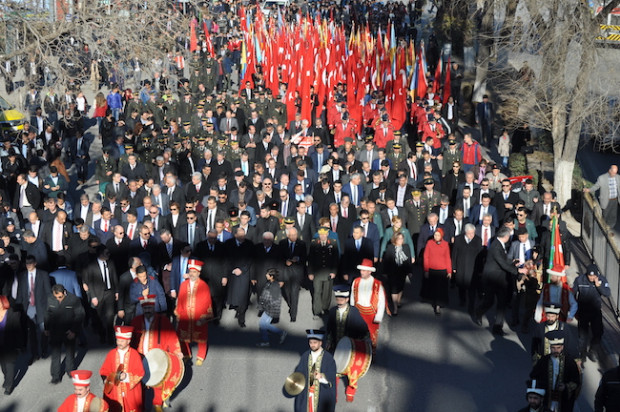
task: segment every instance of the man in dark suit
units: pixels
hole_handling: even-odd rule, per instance
[[[250,283],[253,264],[255,260],[253,256],[254,250],[254,246],[252,242],[246,239],[244,230],[238,227],[234,233],[234,238],[230,239],[225,243],[226,267],[225,273],[227,274],[228,294],[227,301],[231,309],[236,309],[238,322],[240,327],[245,327],[245,315],[249,303],[250,291]]]
[[[493,129],[492,129],[494,114],[494,108],[493,103],[490,102],[488,95],[484,94],[482,102],[478,103],[476,107],[476,124],[480,127],[481,137],[481,143],[489,147],[493,138]]]
[[[52,222],[44,226],[44,229],[41,234],[41,238],[51,252],[53,252],[50,257],[52,261],[52,266],[55,266],[55,261],[57,256],[64,255],[62,256],[68,255],[67,249],[68,249],[70,235],[74,232],[71,223],[67,221],[67,215],[65,211],[59,210]]]
[[[389,228],[392,224],[391,219],[395,216],[399,216],[403,222],[407,222],[406,209],[403,207],[396,207],[395,199],[390,197],[386,199],[386,208],[382,209],[380,213],[384,227],[385,228]]]
[[[116,270],[113,263],[110,259],[110,255],[105,245],[99,245],[96,250],[97,258],[82,270],[83,288],[87,295],[91,307],[94,311],[93,322],[102,343],[112,343],[114,340],[114,334],[112,328],[114,313],[114,307],[115,301],[118,297],[117,278]]]
[[[37,268],[37,260],[34,256],[30,255],[26,257],[26,270],[19,275],[16,303],[16,307],[22,310],[27,317],[28,333],[28,340],[32,357],[31,362],[37,360],[41,357],[45,357],[47,353],[47,339],[43,333],[44,329],[44,323],[47,307],[48,299],[51,295],[51,283],[48,273]]]
[[[435,206],[431,208],[431,212],[437,214],[439,219],[439,224],[445,225],[445,223],[453,214],[454,210],[450,203],[450,198],[446,195],[442,193],[440,200],[440,205]]]
[[[362,261],[364,259],[370,259],[376,262],[376,256],[372,242],[370,239],[364,237],[364,229],[357,223],[353,228],[352,233],[352,238],[345,239],[344,248],[344,252],[341,261],[341,272],[343,280],[351,284],[355,278],[359,277],[360,273],[357,267]]]
[[[502,190],[496,194],[494,199],[493,204],[497,210],[498,219],[503,220],[507,215],[507,214],[514,211],[516,206],[519,201],[519,195],[511,190],[512,186],[509,179],[503,179],[501,186]]]
[[[111,211],[107,208],[101,208],[101,218],[93,222],[93,228],[97,237],[99,238],[102,244],[106,244],[109,239],[113,237],[113,228],[119,224],[117,219],[113,219],[111,216]]]
[[[159,268],[159,257],[157,254],[157,243],[152,234],[150,228],[143,224],[139,229],[139,236],[130,242],[130,254],[134,256],[140,256],[144,262],[143,254],[149,255],[151,259],[150,266],[156,270]]]
[[[37,187],[27,179],[25,174],[21,174],[16,177],[17,184],[13,198],[13,211],[19,216],[21,212],[21,220],[24,221],[32,211],[38,209],[41,203],[41,194]]]
[[[482,317],[493,305],[497,299],[497,306],[495,320],[492,331],[495,335],[502,336],[506,334],[503,330],[504,314],[508,301],[508,290],[520,274],[522,275],[528,273],[526,268],[518,269],[507,256],[506,245],[510,236],[510,229],[503,227],[498,230],[496,238],[491,244],[488,251],[482,275],[482,279],[486,290],[483,302],[476,310],[474,320],[477,325],[482,326]]]
[[[491,203],[491,197],[487,194],[483,194],[482,197],[481,203],[477,204],[472,207],[470,216],[469,220],[472,224],[477,225],[481,224],[483,216],[487,214],[492,215],[492,224],[495,228],[499,227],[500,223],[497,210]]]
[[[298,230],[294,227],[287,230],[287,238],[280,241],[279,246],[284,263],[282,268],[283,274],[284,288],[283,292],[284,298],[288,305],[291,322],[295,322],[297,317],[299,296],[302,281],[304,280],[306,272],[307,248],[306,243],[298,239]]]
[[[128,163],[124,164],[122,168],[121,173],[127,180],[135,180],[146,179],[147,177],[146,169],[143,163],[138,162],[137,154],[131,154],[127,157]]]
[[[116,225],[113,230],[113,237],[108,240],[105,244],[110,254],[110,259],[113,263],[118,273],[124,273],[128,268],[128,260],[130,252],[130,239],[125,234],[125,230],[122,225]]]
[[[381,236],[380,235],[379,229],[375,223],[370,221],[370,216],[368,210],[362,209],[359,214],[360,215],[360,219],[353,222],[353,229],[359,225],[362,229],[363,237],[368,239],[372,242],[374,255],[373,255],[375,263],[379,257]]]
[[[120,277],[118,284],[117,318],[117,324],[129,325],[133,319],[136,311],[136,304],[131,300],[130,293],[130,288],[137,276],[136,269],[143,264],[142,263],[139,257],[131,257],[125,262],[125,266],[128,268]]]
[[[164,227],[170,231],[175,239],[179,237],[179,227],[186,222],[185,213],[181,209],[181,205],[175,202],[171,202],[169,208],[169,213],[164,216]]]
[[[118,201],[119,200],[127,197],[129,191],[126,184],[122,181],[120,172],[115,172],[112,176],[112,181],[106,187],[105,191],[106,199],[114,195]]]
[[[493,240],[497,229],[492,225],[491,218],[489,215],[485,215],[480,224],[476,226],[476,234],[481,240],[483,247],[488,248],[490,244]]]
[[[337,234],[339,243],[339,245],[344,245],[345,241],[349,236],[351,232],[352,223],[354,217],[348,218],[343,217],[340,213],[340,207],[335,203],[331,203],[329,206],[329,213],[328,217],[330,221],[330,226],[332,231]]]
[[[551,192],[544,192],[541,200],[535,203],[532,211],[531,218],[537,228],[541,227],[543,224],[543,217],[547,216],[549,219],[555,209],[558,213],[561,209],[559,203],[553,201]]]
[[[429,239],[433,237],[434,232],[439,228],[444,228],[444,226],[438,223],[438,216],[434,213],[430,213],[427,217],[427,223],[423,224],[420,229],[420,233],[418,238],[418,242],[416,246],[417,258],[420,263],[422,259],[424,249]],[[445,238],[445,232],[444,235]]]
[[[455,238],[460,235],[464,232],[464,228],[467,222],[463,219],[463,210],[458,208],[454,208],[452,216],[444,221],[445,235],[449,242],[454,243]]]
[[[291,217],[295,215],[296,209],[296,201],[292,199],[289,195],[289,191],[286,189],[280,189],[279,194],[279,206],[278,210],[283,217]]]
[[[199,243],[196,247],[194,255],[204,262],[208,262],[208,264],[203,265],[200,276],[209,285],[215,318],[221,318],[226,298],[226,289],[228,278],[225,273],[226,267],[226,260],[224,244],[217,239],[217,231],[215,229],[208,231],[206,240]],[[220,320],[215,320],[216,325]]]
[[[468,186],[463,188],[463,192],[461,196],[457,198],[456,202],[455,207],[463,210],[464,216],[464,220],[469,223],[471,219],[472,214],[471,213],[473,207],[478,203],[474,197],[472,196],[472,192]]]
[[[252,266],[251,282],[258,297],[267,282],[265,275],[268,269],[273,268],[281,270],[283,264],[282,251],[278,244],[274,243],[275,234],[270,232],[266,232],[262,234],[262,241],[254,246],[254,263]]]
[[[195,248],[195,246],[206,238],[206,231],[205,227],[201,224],[197,222],[197,215],[195,211],[188,211],[186,214],[186,222],[180,225],[178,232],[178,238],[179,240],[188,244],[193,248]]]
[[[453,275],[457,286],[459,290],[459,306],[464,307],[467,303],[468,312],[473,315],[474,312],[476,292],[479,285],[479,275],[483,262],[481,253],[483,249],[481,244],[481,240],[475,233],[475,227],[471,224],[465,224],[463,231],[460,235],[455,236],[451,254],[452,260]]]

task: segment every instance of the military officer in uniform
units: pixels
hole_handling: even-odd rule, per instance
[[[324,314],[329,310],[331,301],[333,282],[336,275],[338,264],[338,248],[335,242],[328,238],[329,229],[325,227],[321,227],[318,231],[318,238],[312,240],[309,256],[309,263],[308,276],[309,280],[313,282],[314,291],[313,298],[313,313],[315,319]]]
[[[439,191],[434,190],[435,180],[431,177],[426,177],[423,182],[425,189],[421,197],[422,203],[426,211],[430,212],[433,207],[440,205],[440,199],[441,195]]]
[[[95,180],[97,184],[100,184],[106,182],[108,183],[112,181],[112,176],[117,169],[116,163],[110,156],[110,152],[108,148],[104,148],[102,157],[96,160],[95,173]]]
[[[412,236],[413,245],[417,244],[421,226],[424,224],[426,218],[427,212],[426,208],[421,198],[421,192],[418,188],[411,191],[412,198],[405,201],[404,206],[406,210],[406,214],[407,218],[406,223],[407,228]]]

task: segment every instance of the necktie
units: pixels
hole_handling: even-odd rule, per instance
[[[35,286],[35,282],[34,273],[32,272],[29,274],[30,278],[30,287],[29,302],[30,306],[35,306],[35,292],[34,294]]]
[[[169,198],[172,196],[173,189],[172,188],[168,188],[168,190],[167,194]]]
[[[461,231],[461,223],[459,220],[457,223],[457,228],[456,235],[460,235]]]
[[[545,205],[545,210],[544,214],[548,216],[550,215],[549,210],[549,205]]]
[[[108,222],[106,219],[104,222],[104,232],[106,232],[107,234],[108,228]]]
[[[290,253],[293,254],[294,252],[294,243],[292,242],[290,242]]]
[[[172,245],[173,244],[169,243],[167,245],[167,252],[170,258],[171,256],[172,258]]]
[[[336,203],[340,203],[340,194],[335,194],[335,199]]]
[[[334,232],[338,231],[336,230],[337,228],[337,220],[334,216],[334,218],[332,218],[332,231]]]
[[[115,193],[118,193],[119,191],[119,187],[118,183],[115,183]]]
[[[147,241],[145,240],[143,240],[143,248],[146,249],[147,247]]]
[[[112,289],[111,288],[110,281],[109,277],[108,266],[106,261],[103,262],[104,272],[104,278],[106,285],[106,290]]]
[[[352,200],[353,204],[357,206],[357,187],[356,185],[352,185],[351,187],[352,191]]]
[[[484,231],[483,240],[483,246],[486,247],[488,246],[488,228],[484,228],[483,231]]]
[[[193,245],[194,241],[194,227],[192,223],[189,227],[188,240],[190,245]]]
[[[361,245],[360,246],[361,241],[359,239],[357,240],[356,241],[356,248],[359,253],[360,249]]]
[[[343,216],[344,218],[348,218],[348,210],[347,208],[343,208]]]
[[[435,230],[435,228],[436,227],[432,226],[430,228],[431,235],[434,234]]]
[[[526,246],[523,242],[521,245],[522,245],[522,252],[523,256],[521,260],[523,262],[525,262],[526,258]]]
[[[131,239],[133,239],[134,225],[132,224],[129,225],[128,237]]]

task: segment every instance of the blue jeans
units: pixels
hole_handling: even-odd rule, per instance
[[[273,318],[264,311],[259,320],[259,329],[261,336],[261,340],[264,342],[269,342],[269,337],[268,332],[271,332],[275,334],[282,335],[283,331],[272,324],[271,323]]]
[[[119,108],[112,108],[111,110],[114,117],[116,121],[118,121],[120,116],[120,113],[121,109]]]

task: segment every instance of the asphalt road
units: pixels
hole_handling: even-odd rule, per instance
[[[447,308],[441,317],[436,317],[430,306],[419,302],[416,286],[407,285],[404,304],[398,317],[386,319],[381,327],[379,347],[368,374],[360,380],[357,395],[353,403],[345,403],[343,386],[339,386],[337,411],[360,412],[398,411],[467,412],[483,411],[496,412],[514,411],[524,406],[524,387],[531,364],[529,358],[529,335],[518,335],[512,331],[504,338],[494,338],[485,320],[483,328],[478,328],[460,308]],[[255,305],[248,310],[247,329],[237,327],[233,311],[225,311],[220,327],[210,326],[210,347],[204,366],[188,366],[185,378],[172,400],[171,411],[222,412],[276,412],[293,410],[293,400],[283,397],[282,388],[285,377],[293,371],[301,353],[308,348],[304,329],[321,326],[321,321],[313,321],[310,312],[310,294],[303,290],[298,321],[292,324],[288,322],[287,307],[284,303],[280,326],[289,332],[289,337],[282,346],[272,341],[272,348],[255,348],[259,337]],[[53,411],[72,390],[71,382],[66,376],[58,386],[50,385],[49,359],[39,360],[25,370],[26,364],[22,357],[19,383],[13,394],[8,397],[0,394],[0,411]],[[589,362],[586,366],[582,391],[576,411],[591,411],[594,394],[600,375],[595,364]],[[93,348],[81,354],[80,368],[98,371],[109,348],[93,343]],[[101,381],[94,378],[91,391],[100,395],[102,391]],[[458,300],[452,289],[452,303]]]

